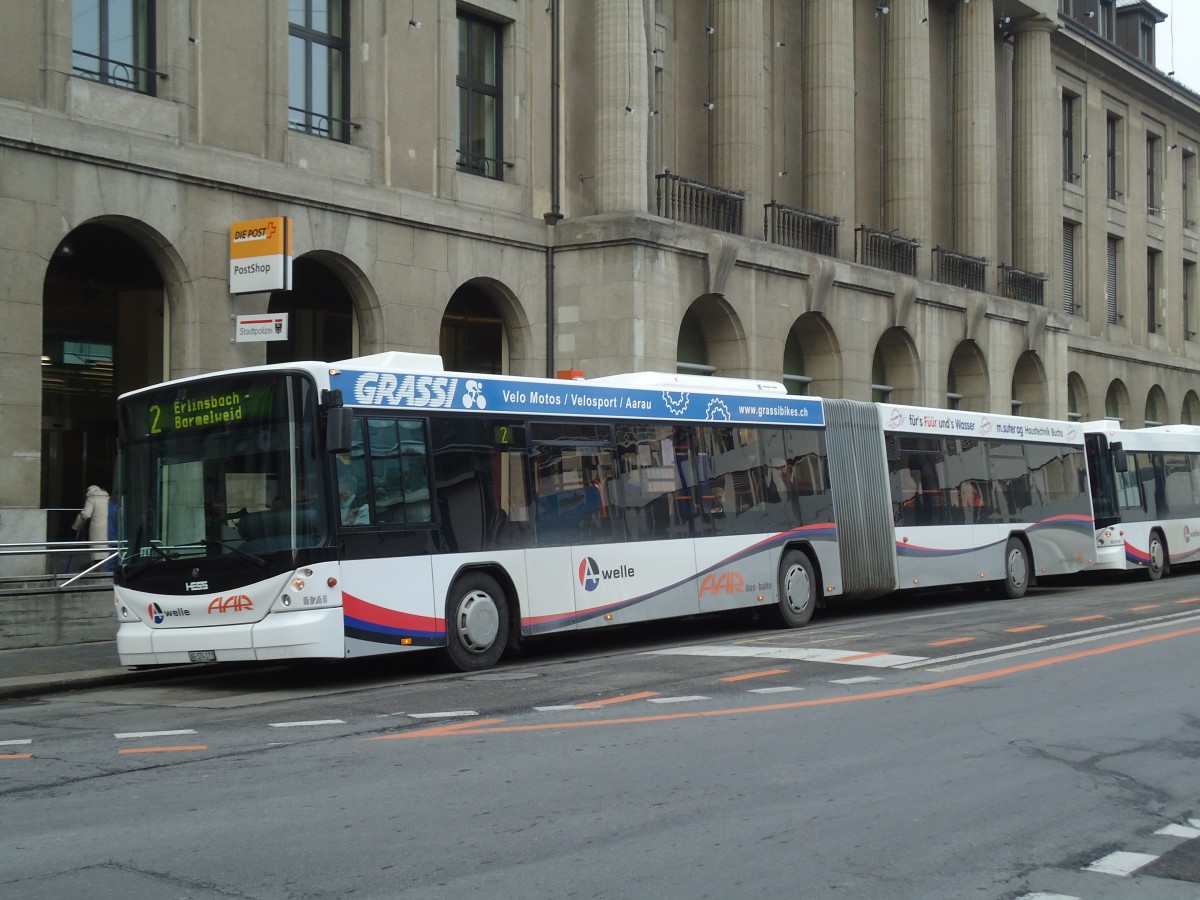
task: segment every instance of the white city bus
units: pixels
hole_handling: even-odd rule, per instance
[[[570,381],[446,372],[435,355],[388,353],[340,362],[271,365],[182,379],[120,397],[121,554],[115,575],[119,657],[126,666],[208,661],[354,657],[438,646],[461,671],[493,666],[507,647],[539,634],[761,606],[787,627],[805,625],[819,601],[875,596],[900,588],[981,582],[1018,597],[1036,574],[1064,574],[1093,563],[1095,542],[1079,429],[1065,423],[787,395],[780,383],[649,373]]]
[[[1200,560],[1200,427],[1189,425],[1159,426],[1126,430],[1114,419],[1084,424],[1092,498],[1099,551],[1097,568],[1121,570],[1141,570],[1152,580],[1157,580],[1174,565]]]

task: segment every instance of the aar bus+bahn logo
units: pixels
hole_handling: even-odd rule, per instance
[[[580,561],[578,575],[579,583],[589,592],[596,590],[602,580],[620,578],[632,578],[635,574],[634,567],[626,565],[621,565],[611,569],[602,570],[594,558],[586,557]]]

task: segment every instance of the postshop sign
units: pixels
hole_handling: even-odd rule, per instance
[[[230,268],[229,272],[230,292],[234,294],[256,293],[292,289],[292,240],[290,220],[285,217],[272,217],[233,223],[230,230]]]

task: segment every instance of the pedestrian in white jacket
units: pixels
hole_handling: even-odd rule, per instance
[[[77,533],[87,524],[86,540],[93,542],[105,542],[109,540],[108,528],[109,524],[108,508],[109,504],[109,494],[98,485],[91,485],[87,488],[85,503],[72,524],[72,530]],[[92,560],[101,560],[109,555],[109,551],[102,549],[91,552]]]

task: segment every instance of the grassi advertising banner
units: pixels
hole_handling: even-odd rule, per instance
[[[266,292],[277,290],[290,290],[292,282],[292,239],[290,221],[284,216],[232,223],[230,231],[230,293],[235,294]]]
[[[584,381],[536,382],[457,374],[362,371],[339,371],[331,377],[331,388],[341,390],[346,405],[355,406],[538,415],[591,416],[609,419],[624,418],[695,422],[766,423],[823,426],[823,408],[819,399],[780,394],[759,396],[716,393],[687,390],[663,390],[605,385],[591,385]]]

